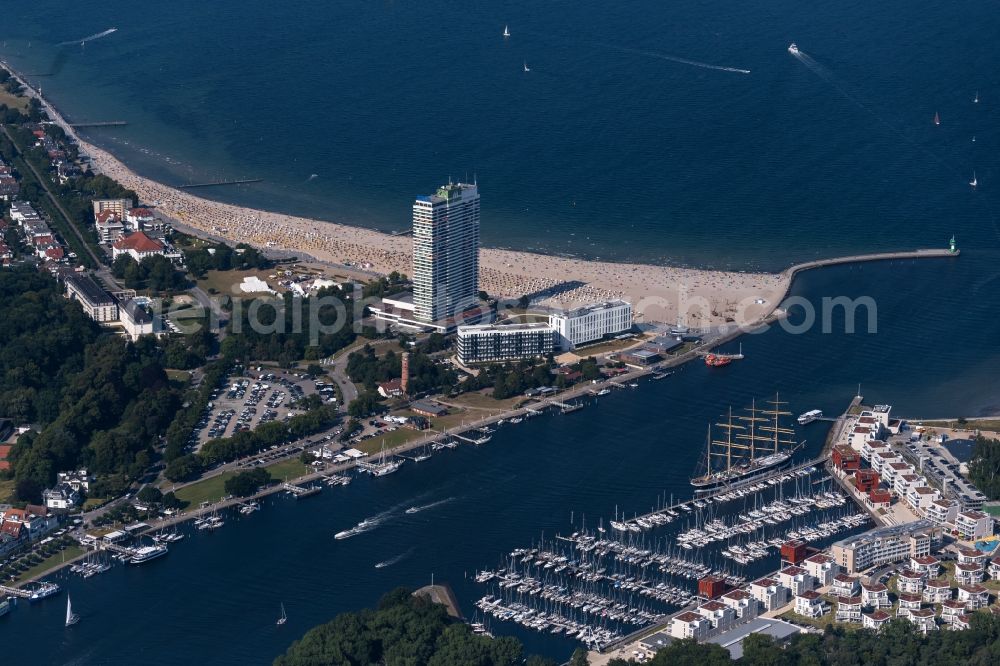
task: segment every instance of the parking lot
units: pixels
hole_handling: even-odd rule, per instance
[[[940,439],[915,439],[911,437],[899,437],[893,439],[893,444],[898,447],[903,456],[916,466],[918,470],[940,488],[947,488],[949,493],[961,502],[963,506],[978,508],[986,498],[962,474],[962,464],[942,445]]]
[[[213,394],[213,398],[199,420],[188,442],[192,450],[198,451],[204,443],[211,439],[232,436],[238,432],[252,430],[264,424],[276,421],[286,421],[301,411],[291,406],[306,395],[319,394],[327,404],[335,401],[334,389],[322,380],[314,381],[303,374],[264,368],[251,368],[236,376],[230,377],[225,388],[217,389]]]

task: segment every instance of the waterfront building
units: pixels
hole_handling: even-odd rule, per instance
[[[871,613],[862,613],[862,624],[863,628],[879,631],[892,619],[890,614],[881,610],[877,610]]]
[[[457,335],[457,350],[459,361],[464,364],[536,358],[553,352],[555,348],[556,332],[553,326],[543,323],[523,323],[507,325],[489,325],[458,326]]]
[[[80,303],[87,315],[96,322],[113,322],[118,320],[118,305],[116,300],[96,283],[90,276],[81,274],[69,276],[65,279],[66,297]]]
[[[127,212],[134,207],[133,199],[123,198],[121,199],[96,199],[92,201],[93,211],[95,218],[104,211],[109,211],[114,213],[123,219]]]
[[[858,469],[854,475],[853,482],[858,491],[863,494],[871,491],[879,486],[880,478],[879,473],[873,469]]]
[[[889,429],[891,424],[890,415],[892,407],[891,405],[875,405],[870,413],[875,422],[883,429]]]
[[[861,455],[864,460],[870,463],[874,453],[880,450],[889,450],[889,446],[885,441],[876,439],[866,439],[860,448]]]
[[[924,515],[930,520],[939,525],[955,523],[954,522],[957,517],[960,504],[956,500],[949,498],[940,498],[932,502],[925,510]]]
[[[748,592],[742,589],[737,589],[723,594],[718,599],[724,604],[733,609],[737,617],[742,620],[746,620],[758,616],[760,603]]]
[[[860,469],[860,455],[849,446],[845,445],[839,445],[834,447],[831,457],[832,462],[837,469],[846,472],[856,471]]]
[[[864,606],[878,609],[891,607],[892,605],[888,595],[888,589],[884,584],[876,582],[872,583],[863,583],[861,585],[861,595]]]
[[[869,491],[869,493],[863,497],[864,502],[873,510],[887,509],[891,506],[892,500],[891,492],[876,488]]]
[[[653,350],[644,347],[638,349],[625,351],[618,354],[618,360],[630,366],[639,367],[646,367],[662,360],[660,354]]]
[[[447,414],[447,408],[431,401],[421,400],[417,400],[410,404],[410,410],[422,416],[429,417],[440,417]]]
[[[965,603],[967,608],[972,611],[987,607],[989,600],[989,592],[987,588],[980,584],[977,583],[973,584],[959,584],[957,587],[957,599]]]
[[[798,595],[807,590],[812,590],[815,586],[813,578],[806,570],[798,566],[789,566],[782,569],[778,572],[778,580],[781,585],[789,589],[793,595]]]
[[[158,221],[154,214],[150,209],[143,207],[130,208],[125,214],[125,220],[131,229],[138,231],[162,231],[163,227],[162,221]]]
[[[884,465],[882,471],[882,480],[889,489],[893,488],[895,481],[900,475],[907,474],[911,474],[915,473],[914,467],[904,462],[892,462],[887,465]]]
[[[831,594],[838,597],[845,597],[850,598],[858,595],[860,589],[858,577],[849,575],[844,573],[838,573],[834,578],[831,585]]]
[[[925,582],[925,574],[908,569],[905,569],[899,573],[897,580],[897,587],[898,591],[903,593],[920,594],[923,590]]]
[[[834,577],[840,572],[840,568],[831,556],[820,553],[807,558],[803,562],[803,566],[812,578],[814,578],[818,587],[825,587],[832,584]]]
[[[698,613],[687,611],[674,617],[671,622],[670,629],[670,636],[680,639],[691,638],[698,640],[702,640],[706,638],[711,628],[711,620]]]
[[[839,622],[860,622],[862,619],[862,607],[863,605],[861,596],[839,596],[835,616],[835,620]]]
[[[795,595],[794,612],[800,615],[813,618],[822,616],[824,613],[824,604],[822,596],[817,592],[813,590],[806,590]]]
[[[750,584],[750,594],[759,602],[763,605],[765,611],[775,610],[787,604],[789,596],[789,589],[776,580],[768,578],[762,578]]]
[[[121,236],[112,246],[113,260],[126,254],[132,257],[137,263],[148,257],[159,255],[163,257],[166,253],[166,248],[160,241],[151,238],[141,231]]]
[[[932,522],[925,520],[920,520],[909,523],[876,529],[860,534],[851,536],[832,544],[830,550],[835,561],[849,573],[856,573],[870,567],[904,560],[913,557],[918,557],[930,554]]]
[[[736,616],[735,610],[718,601],[713,600],[705,603],[697,608],[697,613],[701,615],[710,621],[712,629],[721,631],[727,629],[735,622]]]
[[[480,230],[480,198],[477,185],[450,183],[439,188],[435,194],[418,197],[413,204],[413,291],[414,313],[416,320],[428,324],[452,317],[466,309],[478,305],[479,244]]]
[[[601,340],[606,337],[621,334],[631,330],[633,325],[633,309],[630,303],[620,299],[596,304],[560,313],[554,313],[549,316],[549,324],[555,328],[558,334],[558,346],[564,350],[571,350],[582,344]]]
[[[970,510],[958,514],[954,522],[955,529],[960,539],[967,541],[972,541],[981,539],[992,534],[992,520],[987,514],[976,510]]]
[[[934,604],[943,603],[944,601],[952,599],[952,589],[948,580],[938,579],[932,579],[925,582],[925,587],[922,594],[924,602]]]

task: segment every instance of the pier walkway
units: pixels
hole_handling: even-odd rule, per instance
[[[251,178],[247,179],[224,180],[208,182],[181,185],[177,185],[177,189],[186,189],[210,187],[218,186],[248,184],[263,182],[263,178]]]
[[[945,258],[960,256],[960,252],[957,248],[953,251],[946,248],[940,249],[922,249],[907,251],[877,253],[830,258],[801,263],[785,269],[781,274],[791,278],[801,272],[818,268],[846,264],[906,259]]]
[[[29,598],[32,594],[28,591],[23,589],[10,587],[2,585],[0,585],[0,593],[1,593],[22,598]]]
[[[118,121],[101,121],[77,123],[69,123],[69,126],[73,128],[84,128],[107,127],[111,127],[124,126],[129,125],[127,121],[116,120]]]

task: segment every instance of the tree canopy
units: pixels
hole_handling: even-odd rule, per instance
[[[969,475],[972,482],[991,500],[1000,499],[1000,440],[986,438],[981,435],[975,439],[971,461],[969,463]]]

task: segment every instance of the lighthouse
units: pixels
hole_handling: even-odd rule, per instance
[[[957,253],[956,240],[954,235],[950,238],[950,242],[949,249],[951,253]]]

